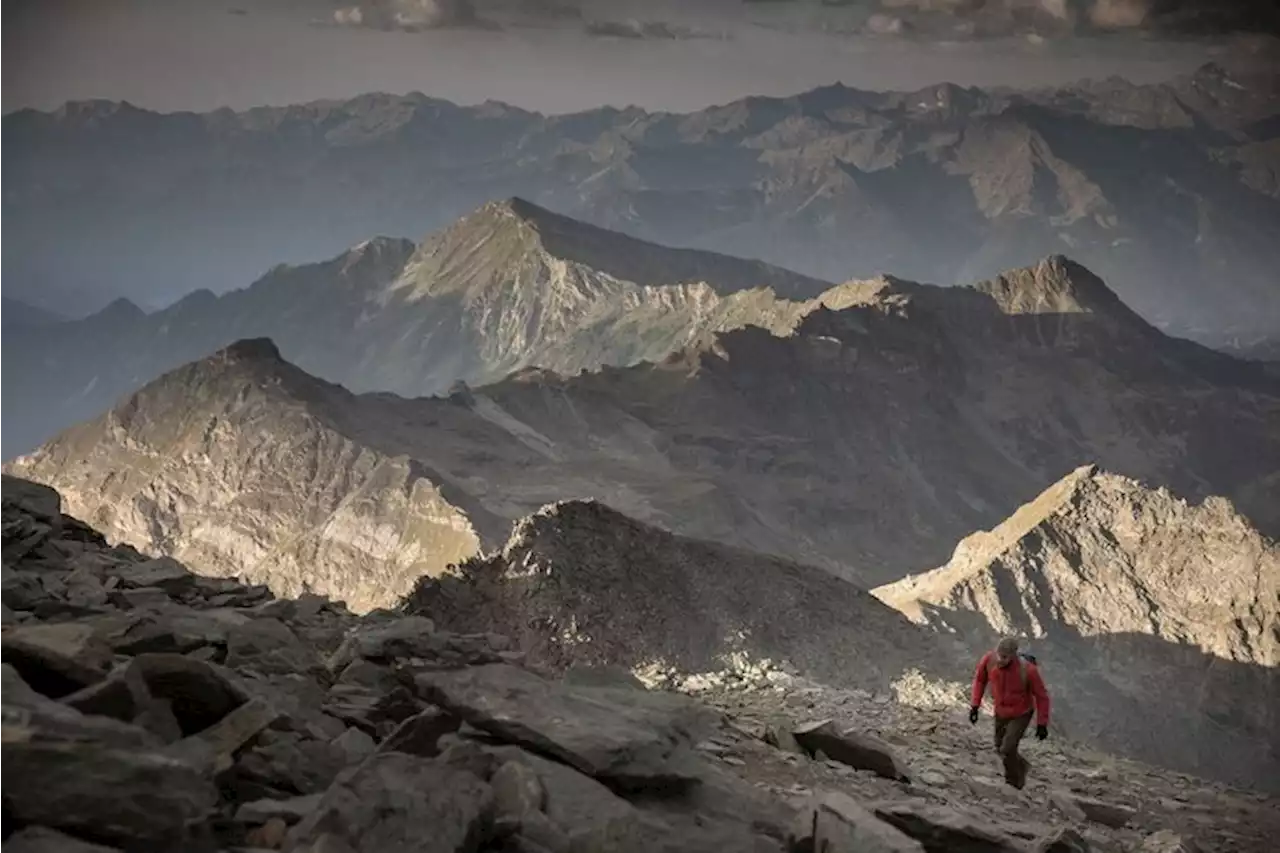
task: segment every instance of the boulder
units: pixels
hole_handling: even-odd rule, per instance
[[[377,744],[372,737],[354,726],[346,730],[343,734],[331,741],[346,756],[347,764],[356,763],[377,750]]]
[[[67,603],[74,609],[82,611],[93,611],[103,609],[108,603],[109,595],[101,580],[89,570],[81,568],[70,572],[64,579],[65,588],[64,597]]]
[[[322,707],[325,713],[378,737],[384,737],[405,720],[422,712],[427,707],[409,689],[399,685],[384,693],[348,685],[340,688],[336,686],[330,690]]]
[[[1148,836],[1144,839],[1140,848],[1140,853],[1200,853],[1200,848],[1193,841],[1170,830],[1160,830]]]
[[[75,621],[50,624],[32,624],[17,626],[6,630],[0,643],[0,653],[5,663],[14,667],[26,683],[42,694],[54,698],[59,698],[103,679],[111,659],[110,650],[98,641],[92,627]]]
[[[236,676],[223,667],[177,654],[140,654],[127,664],[120,676],[123,681],[134,670],[143,682],[151,696],[167,702],[184,736],[200,732],[217,723],[248,700],[249,696]]]
[[[293,795],[318,793],[326,789],[346,766],[346,754],[335,745],[298,734],[274,732],[266,733],[237,759],[233,772],[237,784],[245,790],[272,791]]]
[[[636,808],[600,782],[566,765],[513,746],[493,747],[479,747],[484,753],[497,761],[499,770],[508,764],[519,763],[532,770],[536,775],[543,792],[541,809],[557,829],[567,836],[605,829],[615,820],[632,818]]]
[[[765,742],[783,751],[791,754],[802,755],[806,754],[805,750],[799,743],[792,732],[792,726],[786,721],[776,721],[766,726],[763,736]]]
[[[108,595],[110,601],[118,607],[127,610],[157,610],[172,606],[173,601],[165,591],[159,588],[148,587],[132,589],[120,589],[111,591]]]
[[[419,650],[429,647],[431,637],[436,629],[431,619],[419,616],[408,616],[403,618],[378,624],[370,624],[357,628],[346,637],[329,662],[330,670],[339,671],[356,659],[387,660],[399,657],[414,657]]]
[[[189,764],[161,754],[138,749],[124,749],[92,743],[56,743],[14,738],[6,725],[3,746],[3,764],[6,777],[22,782],[3,786],[4,812],[20,823],[40,824],[130,846],[180,840],[188,823],[204,818],[218,802],[218,789]]]
[[[813,756],[820,752],[830,759],[860,770],[868,770],[888,779],[901,780],[908,779],[905,765],[890,745],[875,736],[850,730],[841,731],[831,719],[804,724],[794,729],[792,733],[795,739],[806,752]]]
[[[518,821],[525,818],[531,813],[543,811],[546,801],[546,791],[536,771],[527,763],[511,759],[503,764],[489,781],[493,790],[496,812],[499,817],[512,817]]]
[[[1135,810],[1127,806],[1107,802],[1094,798],[1077,795],[1073,795],[1071,800],[1074,804],[1084,815],[1090,821],[1114,828],[1122,828],[1136,815]]]
[[[380,752],[397,751],[424,757],[432,757],[440,753],[439,741],[442,736],[457,731],[462,722],[460,718],[442,709],[432,707],[401,722],[378,746]]]
[[[137,563],[126,563],[120,565],[112,571],[112,575],[118,578],[121,586],[125,588],[158,588],[170,595],[178,595],[190,589],[195,585],[196,579],[182,564],[170,557],[160,557]]]
[[[730,850],[736,853],[784,853],[783,841],[749,831],[741,826],[717,824],[707,825],[690,824],[676,827],[653,815],[638,810],[628,816],[611,820],[604,826],[574,833],[570,839],[569,853],[723,853]]]
[[[291,831],[285,848],[300,853],[320,850],[323,837],[332,836],[356,853],[455,853],[478,849],[491,831],[494,795],[488,785],[474,776],[436,761],[396,752],[376,755],[341,775],[325,793],[317,807]]]
[[[138,655],[146,653],[187,653],[205,646],[225,647],[228,635],[234,624],[244,621],[248,618],[233,611],[206,610],[199,611],[182,608],[171,611],[149,611],[109,642],[115,652],[128,655]]]
[[[225,663],[229,668],[248,669],[268,675],[277,674],[324,672],[324,666],[316,652],[302,642],[288,626],[276,619],[268,618],[255,618],[243,624],[232,627],[227,636],[227,655]]]
[[[143,748],[158,747],[161,743],[144,729],[106,717],[85,715],[74,709],[41,695],[26,685],[13,667],[5,664],[3,670],[2,696],[6,731],[13,735],[36,741],[55,742],[93,742],[125,748]]]
[[[881,820],[846,794],[835,792],[823,792],[814,795],[797,816],[788,840],[793,849],[801,849],[831,853],[925,853],[923,845],[889,824]]]
[[[239,683],[251,696],[261,699],[276,708],[282,714],[282,721],[294,730],[325,740],[331,740],[341,735],[347,729],[347,724],[322,710],[326,699],[326,692],[312,676],[297,674],[289,674],[266,676],[251,673],[241,679]]]
[[[927,805],[910,802],[887,802],[874,804],[871,809],[875,815],[921,843],[927,853],[1021,853],[1023,847],[1012,838],[992,828],[989,822],[943,806]]]
[[[297,823],[313,812],[321,801],[323,794],[313,794],[283,799],[261,799],[245,803],[236,810],[234,819],[240,823],[255,825],[264,824],[274,818],[279,818],[288,824]]]
[[[1092,848],[1087,839],[1076,830],[1068,827],[1059,828],[1036,840],[1030,853],[1091,853]]]
[[[119,853],[118,848],[104,846],[84,841],[50,828],[39,826],[30,826],[4,840],[4,853]]]
[[[134,724],[153,733],[163,742],[174,742],[182,737],[181,726],[174,715],[170,703],[152,694],[139,666],[131,662],[113,672],[103,681],[65,697],[62,703],[85,714],[104,716]]]
[[[7,475],[0,475],[0,499],[5,504],[11,505],[33,520],[44,524],[56,530],[60,528],[62,519],[60,494],[50,487],[21,478]]]
[[[15,611],[32,611],[52,598],[46,589],[38,576],[34,573],[14,571],[5,564],[0,582],[0,598],[5,606]]]
[[[620,703],[603,691],[572,687],[505,664],[494,664],[417,675],[415,681],[422,696],[501,740],[523,746],[559,760],[617,788],[678,790],[696,782],[696,775],[689,770],[691,751],[687,722],[674,707],[656,708],[641,702]],[[631,698],[645,695],[636,691],[626,690]]]
[[[176,743],[167,751],[171,754],[203,767],[208,767],[219,773],[231,766],[233,755],[242,747],[278,718],[279,714],[273,707],[258,699],[252,699],[237,707],[214,724]]]

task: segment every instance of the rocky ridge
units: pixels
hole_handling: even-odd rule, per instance
[[[944,632],[989,639],[1010,634],[1029,638],[1061,692],[1060,708],[1078,736],[1091,736],[1105,749],[1123,748],[1139,755],[1160,755],[1169,766],[1193,767],[1225,778],[1275,786],[1280,757],[1280,588],[1280,546],[1262,535],[1223,498],[1213,496],[1197,504],[1090,465],[1076,470],[988,532],[977,532],[960,543],[947,566],[873,590],[876,596],[916,621]]]
[[[1127,309],[1096,276],[1064,258],[1055,257],[970,288],[937,288],[889,278],[835,287],[815,301],[772,300],[771,329],[739,328],[657,362],[567,377],[533,369],[481,389],[458,388],[446,398],[407,400],[387,394],[352,394],[289,365],[270,342],[245,342],[160,378],[105,415],[6,465],[7,471],[59,487],[73,512],[139,548],[176,557],[211,575],[241,573],[291,596],[307,589],[344,599],[358,611],[395,602],[418,578],[505,543],[513,521],[556,501],[592,497],[646,524],[815,566],[870,588],[941,563],[963,536],[992,526],[1086,459],[1192,497],[1227,495],[1262,532],[1278,530],[1280,384],[1262,367],[1163,336]]]
[[[947,284],[978,280],[1052,252],[1067,251],[1121,287],[1123,297],[1148,319],[1209,338],[1272,333],[1277,326],[1276,181],[1277,78],[1274,61],[1236,51],[1231,58],[1161,84],[1137,85],[1114,77],[1041,91],[980,90],[943,83],[912,92],[869,92],[834,84],[785,98],[748,98],[684,115],[606,108],[565,116],[544,116],[497,103],[466,108],[420,95],[370,94],[351,99],[235,112],[157,114],[121,103],[79,102],[45,114],[24,109],[3,117],[13,174],[3,207],[14,229],[3,267],[14,294],[59,310],[110,294],[161,305],[190,289],[227,290],[275,264],[326,257],[373,234],[418,235],[496,199],[519,195],[547,208],[657,242],[760,258],[824,280],[841,280],[886,272]],[[66,284],[95,281],[96,293],[68,294]]]
[[[732,673],[748,681],[777,672],[803,673],[826,684],[888,691],[903,678],[942,681],[963,670],[966,661],[960,645],[919,629],[868,593],[822,570],[718,544],[686,538],[635,521],[596,501],[569,501],[550,505],[518,521],[505,545],[492,553],[467,560],[439,577],[421,579],[402,607],[428,617],[444,629],[464,633],[493,629],[512,638],[533,664],[558,672],[576,665],[620,666],[650,683],[680,683],[704,673]]]
[[[4,338],[6,397],[16,414],[6,422],[5,456],[30,449],[62,429],[101,413],[155,377],[242,339],[271,337],[290,360],[312,373],[356,391],[390,391],[407,397],[443,393],[456,383],[485,384],[527,367],[541,367],[568,374],[662,358],[719,330],[768,321],[776,303],[814,298],[830,284],[761,263],[706,252],[658,246],[562,217],[517,198],[488,204],[419,243],[386,237],[366,241],[323,263],[276,267],[248,287],[219,295],[200,290],[155,313],[116,305],[78,322],[14,330]]]
[[[1269,800],[1190,779],[1112,762],[1104,771],[1083,769],[1086,755],[1066,743],[1037,765],[1043,773],[1072,773],[1076,790],[1032,788],[1016,797],[982,788],[983,780],[946,775],[935,767],[964,775],[973,768],[948,716],[934,716],[930,729],[909,709],[896,712],[867,694],[806,689],[800,682],[707,696],[732,709],[726,716],[685,697],[638,687],[600,668],[577,669],[565,681],[538,675],[504,637],[492,633],[461,635],[439,631],[427,618],[384,610],[361,618],[340,604],[309,594],[295,600],[276,599],[265,588],[191,574],[167,557],[154,560],[124,546],[111,546],[97,532],[64,514],[53,490],[6,476],[3,485],[3,651],[4,761],[25,783],[4,786],[5,850],[28,852],[281,850],[386,853],[406,849],[473,853],[602,853],[635,850],[1169,851],[1210,836],[1217,851],[1260,851],[1270,831]],[[874,761],[853,765],[811,759],[762,742],[776,741],[779,721],[817,713],[855,722],[855,726],[782,723],[807,743],[807,731],[825,730],[834,753],[841,742]],[[757,720],[769,713],[771,737]],[[1087,795],[1106,785],[1107,800]]]

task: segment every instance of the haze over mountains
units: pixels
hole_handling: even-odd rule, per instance
[[[1059,256],[971,288],[935,288],[891,279],[842,285],[813,301],[774,300],[775,328],[741,327],[658,362],[567,377],[531,369],[499,383],[434,399],[405,399],[387,393],[353,394],[288,364],[269,340],[245,341],[165,375],[97,419],[68,430],[7,470],[59,487],[73,511],[125,542],[178,557],[211,574],[242,573],[290,594],[310,587],[365,609],[393,601],[423,575],[505,541],[511,521],[553,500],[588,497],[670,530],[817,565],[868,587],[941,563],[960,538],[994,523],[1085,459],[1192,496],[1229,496],[1265,533],[1280,530],[1280,383],[1262,367],[1163,336],[1127,309],[1099,278]]]
[[[549,117],[493,102],[467,108],[415,94],[166,116],[108,100],[5,115],[3,596],[4,760],[22,784],[3,789],[4,851],[392,853],[1263,853],[1280,834],[1280,77],[1263,44],[1232,40],[1232,59],[1154,86],[1113,79],[1031,92],[939,86],[890,94],[832,85],[788,97],[753,97],[679,116],[623,107]],[[807,31],[721,39],[662,19],[624,22],[541,0],[381,0],[338,9],[263,0],[228,9],[165,3],[23,13],[25,87],[115,93],[136,67],[106,67],[87,90],[82,73],[137,45],[137,68],[168,68],[186,44],[191,61],[152,88],[193,91],[207,62],[253,40],[253,57],[215,88],[261,78],[257,101],[308,74],[307,91],[355,92],[396,72],[393,46],[507,46],[460,62],[437,91],[492,91],[504,74],[569,62],[511,55],[561,38],[598,58],[575,103],[626,75],[623,45],[673,59],[642,87],[680,78],[679,48],[734,58],[715,71],[745,93],[756,79],[813,80],[785,58],[820,40],[867,68],[873,34],[818,36],[828,13],[857,16],[885,47],[915,39],[962,73],[940,36],[1144,27],[1100,45],[1019,43],[1022,59],[1051,62],[1129,50],[1124,67],[1160,61],[1163,27],[1245,19],[1170,2],[860,0],[770,4]],[[975,661],[1010,634],[1036,657],[1054,700],[1049,729],[1023,741],[1031,778],[1013,789],[968,705]],[[271,34],[309,9],[324,20],[286,48]],[[487,12],[526,15],[529,42]],[[371,67],[352,74],[340,58],[372,47]],[[108,53],[74,37],[112,35]]]
[[[518,198],[486,205],[416,246],[411,241],[374,238],[325,263],[277,268],[251,286],[218,296],[206,291],[191,294],[169,308],[149,314],[123,299],[85,320],[55,326],[33,325],[9,331],[4,340],[6,398],[18,409],[6,422],[5,454],[28,450],[63,428],[101,413],[154,377],[242,338],[270,337],[301,367],[356,391],[386,390],[409,396],[443,393],[456,382],[487,383],[534,365],[573,375],[584,369],[657,360],[720,329],[785,321],[799,306],[777,300],[817,297],[830,284],[756,262],[700,251],[672,249],[643,242],[550,213]]]
[[[846,308],[812,307],[789,335],[742,328],[668,361],[562,379],[539,371],[446,398],[406,400],[384,393],[357,396],[288,365],[268,340],[244,341],[151,383],[116,409],[5,468],[60,488],[68,508],[125,542],[180,558],[217,577],[243,577],[293,596],[313,592],[346,599],[358,612],[399,603],[454,632],[500,631],[542,666],[619,665],[660,677],[719,669],[798,672],[827,686],[896,690],[902,699],[943,701],[996,631],[1029,635],[1054,680],[1059,734],[1130,756],[1243,784],[1270,786],[1275,759],[1276,547],[1255,525],[1276,526],[1280,388],[1253,366],[1160,335],[1129,313],[1097,279],[1060,258],[971,289],[865,282]],[[1195,494],[1233,493],[1257,521],[1245,519],[1220,497],[1195,507],[1123,477],[1080,469],[1016,512],[1017,495],[1050,483],[1066,459],[1089,456]],[[949,567],[876,590],[882,600],[924,623],[918,629],[861,589],[942,562],[961,532],[994,527],[963,542]]]
[[[1037,92],[983,91],[944,85],[913,93],[877,94],[834,85],[788,98],[751,98],[684,116],[608,108],[551,118],[495,103],[466,108],[416,95],[377,95],[290,107],[161,115],[114,102],[76,102],[52,113],[21,111],[6,116],[6,279],[13,293],[44,307],[76,305],[88,312],[112,293],[159,305],[197,287],[221,291],[250,280],[274,264],[329,256],[374,234],[415,235],[446,224],[494,198],[519,195],[555,210],[648,239],[755,257],[833,282],[883,273],[948,284],[984,278],[1055,252],[1066,252],[1105,277],[1144,318],[1211,339],[1271,334],[1280,323],[1275,271],[1279,266],[1280,197],[1277,193],[1277,90],[1274,69],[1250,72],[1211,66],[1166,84],[1138,86],[1115,80]]]

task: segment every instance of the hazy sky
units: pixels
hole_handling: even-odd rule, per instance
[[[943,79],[963,84],[1040,84],[1116,74],[1142,81],[1166,78],[1209,60],[1222,45],[1175,43],[1132,35],[1035,41],[1021,36],[993,40],[916,40],[854,33],[879,4],[899,7],[921,0],[870,0],[837,10],[808,3],[743,3],[738,0],[583,0],[571,4],[547,0],[367,0],[336,3],[323,0],[12,0],[4,5],[3,109],[51,108],[68,99],[110,98],[164,110],[287,103],[373,91],[416,91],[464,103],[495,99],[554,113],[608,104],[687,110],[752,94],[788,94],[839,80],[863,88],[917,88]],[[1003,0],[1052,6],[1056,0]]]

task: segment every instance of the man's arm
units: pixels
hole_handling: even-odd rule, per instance
[[[1048,726],[1050,718],[1050,698],[1037,666],[1028,663],[1029,670],[1028,679],[1030,688],[1034,698],[1038,726]]]
[[[988,673],[990,653],[986,653],[979,661],[976,668],[973,680],[971,694],[971,707],[979,707],[982,703],[988,680]]]

